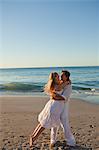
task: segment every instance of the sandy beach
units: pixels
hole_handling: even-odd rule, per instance
[[[25,150],[28,146],[29,140],[29,136],[32,131],[35,127],[37,123],[37,117],[40,112],[43,108],[45,104],[48,100],[50,98],[44,97],[37,97],[11,96],[4,96],[0,97],[0,149],[2,149],[4,145],[10,150],[20,146],[20,142],[21,143],[23,150]],[[77,145],[75,148],[77,150],[91,150],[89,149],[95,150],[99,150],[99,105],[89,103],[79,100],[71,99],[70,104],[70,123],[72,131],[76,139]],[[49,149],[50,137],[50,130],[46,129],[40,136],[36,142],[35,141],[33,150],[40,149],[45,150]],[[63,132],[61,126],[58,132],[58,133],[56,149],[69,149],[66,145]]]

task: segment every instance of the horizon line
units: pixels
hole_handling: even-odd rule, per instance
[[[54,67],[56,66],[53,66],[49,67],[51,66],[45,67],[47,66],[38,67],[40,66],[36,67],[0,67],[0,69],[38,69],[42,68],[40,69],[47,68],[60,68],[65,67],[69,68],[74,67],[99,67],[99,65],[93,65],[83,66],[85,65],[78,66],[74,65],[76,66],[58,66]]]

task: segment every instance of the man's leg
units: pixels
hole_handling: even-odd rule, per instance
[[[70,125],[69,122],[69,117],[68,112],[69,114],[68,110],[69,112],[68,108],[69,110],[68,106],[69,108],[68,104],[66,105],[65,103],[66,107],[65,105],[64,111],[61,116],[61,124],[63,128],[64,133],[66,141],[67,141],[67,145],[75,146],[76,142],[75,143],[75,139],[71,131]]]
[[[50,142],[51,144],[55,144],[56,142],[57,135],[58,127],[52,127],[51,130],[51,135],[50,139],[51,137]]]

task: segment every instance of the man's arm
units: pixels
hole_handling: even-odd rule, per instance
[[[64,101],[66,99],[64,97],[59,94],[54,92],[55,93],[51,93],[53,94],[51,95],[54,100],[60,101]]]
[[[68,101],[69,98],[72,92],[72,88],[71,84],[70,84],[66,86],[62,94],[63,95],[58,94],[54,92],[52,93],[52,97],[54,100],[61,101],[59,100],[65,101],[63,100]]]

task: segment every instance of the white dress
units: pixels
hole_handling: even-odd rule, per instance
[[[47,128],[56,127],[60,126],[60,115],[62,112],[64,108],[64,103],[65,105],[64,101],[60,101],[52,99],[50,99],[47,103],[44,108],[41,112],[38,117],[38,121],[39,121],[42,127]],[[60,91],[56,92],[61,95],[62,94],[62,90]]]

